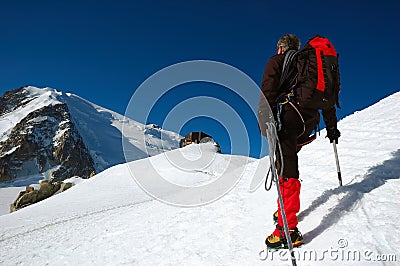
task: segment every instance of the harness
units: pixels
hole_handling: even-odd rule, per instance
[[[281,116],[283,112],[283,109],[285,105],[290,105],[293,110],[295,110],[299,117],[303,126],[303,128],[301,132],[297,137],[298,139],[303,136],[306,130],[306,125],[314,120],[314,118],[312,118],[306,121],[305,120],[299,109],[294,102],[295,97],[294,96],[293,92],[291,92],[282,96],[281,96],[276,106],[277,114],[277,120],[276,122],[277,126],[277,130],[279,133],[282,129],[282,125]],[[316,139],[317,133],[320,129],[318,123],[315,128],[312,130],[313,134],[304,142],[297,145],[299,147],[301,147],[310,143],[314,140]]]
[[[277,111],[277,130],[278,132],[281,131],[282,127],[281,117],[284,105],[288,104],[296,111],[299,116],[301,120],[303,125],[303,129],[302,133],[297,136],[298,138],[304,134],[305,130],[305,122],[303,117],[297,107],[293,104],[292,99],[294,99],[294,94],[292,89],[291,92],[280,97],[277,103],[276,109]],[[294,87],[296,84],[292,86]]]

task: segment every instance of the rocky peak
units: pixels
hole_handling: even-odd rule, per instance
[[[13,112],[26,106],[30,103],[36,104],[40,101],[42,106],[47,105],[51,105],[60,102],[56,99],[58,91],[53,90],[52,92],[49,88],[41,89],[29,86],[25,86],[27,87],[22,87],[17,89],[5,92],[4,95],[0,97],[0,116],[4,116],[5,114]]]
[[[40,108],[34,109],[21,119],[7,132],[7,136],[0,139],[0,182],[15,180],[18,178],[41,174],[47,179],[58,180],[62,180],[75,176],[88,177],[94,170],[94,163],[79,133],[71,120],[67,104],[55,101],[49,103]],[[5,93],[0,99],[0,114],[2,119],[7,114],[23,108],[37,98],[41,96],[40,94],[35,95],[27,88],[22,88]]]

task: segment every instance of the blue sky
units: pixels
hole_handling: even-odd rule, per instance
[[[400,80],[398,75],[400,58],[397,48],[400,43],[398,26],[399,22],[400,4],[395,1],[331,1],[284,1],[174,1],[115,1],[9,1],[1,3],[0,14],[0,93],[26,85],[56,88],[61,91],[74,93],[99,105],[123,114],[133,93],[148,77],[167,66],[184,61],[202,59],[219,61],[233,66],[244,72],[260,85],[264,68],[268,58],[276,52],[276,43],[280,36],[286,33],[294,33],[300,38],[303,44],[316,33],[330,38],[340,55],[340,63],[342,83],[341,102],[343,108],[337,112],[340,118],[362,109],[399,90]],[[260,157],[260,149],[257,125],[245,105],[220,86],[201,83],[178,86],[168,100],[148,117],[148,122],[162,124],[166,114],[177,103],[191,97],[203,95],[218,98],[235,106],[246,125],[250,142],[250,151],[238,149],[232,153]],[[223,125],[200,116],[184,125],[181,134],[194,130],[204,130],[221,143],[223,152],[231,153],[231,144],[227,139],[228,134]]]

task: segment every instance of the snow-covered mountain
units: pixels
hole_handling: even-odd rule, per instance
[[[192,145],[148,158],[112,167],[62,193],[13,213],[0,216],[0,264],[9,265],[25,264],[34,265],[118,265],[122,264],[139,265],[291,265],[288,253],[284,251],[264,253],[264,261],[259,260],[258,253],[263,246],[264,239],[274,228],[271,215],[276,209],[276,189],[266,192],[261,187],[253,193],[248,192],[255,180],[262,180],[269,163],[268,158],[254,159],[247,157],[217,154],[212,144]],[[323,130],[320,137],[300,152],[300,170],[302,183],[300,221],[298,226],[304,236],[305,246],[294,250],[300,265],[396,265],[400,259],[400,241],[397,222],[400,218],[400,199],[396,193],[400,184],[400,104],[400,91],[367,108],[341,120],[338,125],[342,133],[338,146],[344,187],[338,186],[335,162],[331,144],[323,136],[327,135]],[[230,176],[234,179],[241,177],[235,187],[217,201],[195,208],[182,208],[162,203],[143,191],[137,182],[138,174],[151,180],[156,173],[186,189],[212,184],[223,176]],[[201,164],[196,168],[192,164],[202,157],[213,158],[209,164]],[[155,171],[146,171],[146,165],[151,165]]]
[[[130,160],[135,160],[158,154],[166,150],[177,148],[180,138],[178,134],[160,129],[154,125],[144,125],[129,119],[121,115],[96,105],[73,94],[60,92],[49,88],[25,87],[5,93],[0,99],[0,181],[10,181],[1,186],[21,185],[28,185],[36,180],[53,178],[62,180],[75,175],[87,177],[94,171],[98,173],[111,166],[125,162],[124,151],[128,154]]]

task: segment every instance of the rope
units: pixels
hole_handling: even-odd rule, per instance
[[[279,176],[282,176],[283,174],[284,165],[282,149],[277,135],[276,133],[276,142],[274,143],[277,148],[279,152],[280,162],[281,164]],[[268,186],[268,180],[272,170],[272,166],[271,165],[267,173],[264,186],[266,191],[268,191],[271,189],[273,181],[273,173],[269,182],[270,182]],[[267,129],[267,136],[268,134],[268,127]],[[275,154],[274,154],[271,156],[275,156]],[[272,155],[271,154],[269,155],[270,156]],[[270,146],[270,141],[269,144]],[[272,144],[272,141],[271,142]]]
[[[294,50],[289,50],[288,52],[287,50],[285,57],[283,65],[282,74],[280,80],[280,82],[278,88],[279,90],[281,86],[282,86],[287,77],[289,69],[289,67],[292,63],[293,59],[294,59],[298,52],[297,52]]]
[[[270,180],[269,186],[268,184],[267,186],[269,177],[271,171],[271,167],[270,167],[267,173],[267,175],[265,181],[265,186],[264,186],[266,191],[269,191],[271,189],[273,181],[272,177]]]

